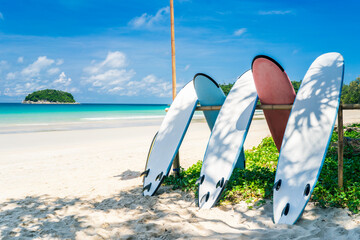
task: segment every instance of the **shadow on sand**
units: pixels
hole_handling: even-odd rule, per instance
[[[168,187],[161,187],[157,196],[151,197],[141,197],[142,188],[138,187],[109,197],[100,199],[58,198],[54,199],[48,196],[34,197],[27,197],[23,199],[13,199],[0,204],[0,239],[32,239],[36,238],[57,239],[199,239],[284,239],[292,238],[303,239],[316,236],[322,238],[341,236],[360,237],[360,227],[351,230],[347,230],[335,219],[342,215],[351,219],[343,209],[326,209],[312,208],[304,213],[305,217],[294,226],[274,225],[272,221],[272,204],[268,202],[259,208],[250,210],[243,204],[232,206],[223,206],[208,210],[199,210],[195,205],[195,200],[192,194],[172,190]]]

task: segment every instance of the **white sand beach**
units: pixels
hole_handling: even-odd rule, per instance
[[[26,131],[26,126],[0,135],[0,239],[186,239],[360,239],[360,215],[351,214],[347,209],[319,208],[312,203],[308,204],[302,217],[294,226],[275,225],[272,220],[272,204],[269,200],[265,205],[249,210],[245,202],[235,205],[216,207],[210,210],[200,210],[196,207],[194,195],[162,186],[155,197],[142,197],[142,180],[138,175],[143,171],[149,146],[153,137],[160,125],[161,119],[154,121],[143,122],[137,126],[112,123],[110,128],[87,128],[72,130],[65,126],[56,126],[36,127],[36,131]],[[190,126],[180,150],[181,167],[187,168],[203,157],[210,132],[204,120],[193,120]],[[259,144],[262,138],[270,135],[264,119],[253,120],[245,145],[246,150]],[[345,124],[360,121],[360,111],[350,110],[344,112]]]

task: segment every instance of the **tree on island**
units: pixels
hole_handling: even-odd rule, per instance
[[[75,103],[74,97],[73,97],[71,93],[66,92],[58,90],[50,89],[46,89],[44,90],[36,91],[32,93],[27,95],[24,101],[37,102],[49,102],[68,103]]]

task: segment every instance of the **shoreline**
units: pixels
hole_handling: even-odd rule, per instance
[[[42,101],[43,100],[39,101],[35,102],[36,101],[25,101],[25,100],[20,103],[22,104],[81,104],[77,102],[72,103],[62,102],[58,102]]]
[[[0,135],[5,134],[14,134],[23,133],[40,132],[63,131],[84,130],[99,129],[122,128],[130,127],[153,126],[160,127],[162,121],[165,116],[165,115],[134,116],[130,117],[123,116],[115,117],[95,117],[83,118],[79,120],[65,121],[60,121],[56,120],[52,121],[24,122],[12,123],[0,123]],[[343,122],[344,126],[348,125],[352,123],[360,122],[360,110],[343,110]],[[192,122],[205,122],[205,118],[201,111],[197,111],[193,117]],[[253,124],[260,120],[265,120],[264,114],[259,112],[253,116],[252,126]],[[337,126],[337,122],[336,120],[335,126]]]

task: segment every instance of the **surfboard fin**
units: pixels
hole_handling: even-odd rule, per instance
[[[280,178],[275,184],[274,183],[273,189],[277,191],[280,189],[282,181]]]
[[[160,180],[161,180],[163,176],[163,172],[160,173],[160,175],[159,173],[155,179],[155,181]]]
[[[282,212],[281,216],[285,215],[286,217],[289,212],[290,206],[290,205],[291,204],[287,203]]]
[[[197,179],[195,183],[196,184],[202,184],[204,180],[205,176],[206,175],[203,175]]]
[[[143,186],[143,191],[147,190],[148,191],[149,191],[151,187],[151,183],[149,183],[149,184],[144,187]]]
[[[150,169],[147,169],[147,170],[141,173],[140,176],[140,177],[143,176],[147,177],[149,173]]]
[[[217,182],[216,187],[216,188],[220,187],[221,189],[224,185],[224,178],[223,178]]]
[[[200,204],[207,202],[209,198],[210,192],[208,192],[204,195],[203,196],[200,201]]]
[[[304,191],[304,196],[308,196],[310,192],[310,184],[307,184]]]

